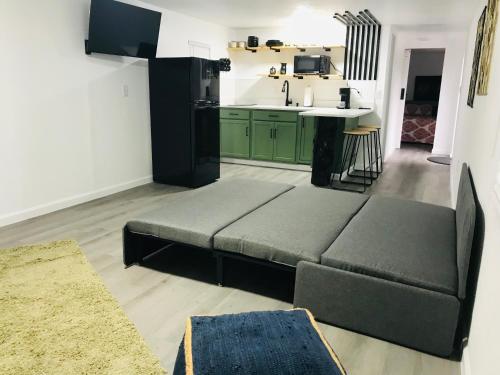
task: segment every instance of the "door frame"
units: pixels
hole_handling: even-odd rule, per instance
[[[385,152],[386,158],[396,150],[400,148],[400,144],[404,112],[404,102],[400,98],[402,87],[406,90],[409,65],[409,57],[405,51],[415,49],[445,49],[445,58],[443,66],[443,77],[441,86],[440,103],[437,119],[435,139],[433,153],[447,155],[451,155],[454,141],[454,135],[458,117],[456,109],[458,105],[460,89],[462,81],[465,53],[465,48],[467,37],[467,31],[446,30],[428,31],[418,31],[422,28],[394,30],[395,41],[393,51],[393,65],[389,98],[389,106],[387,119]]]

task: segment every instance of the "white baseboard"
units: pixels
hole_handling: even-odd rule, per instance
[[[90,192],[58,200],[48,203],[36,206],[20,211],[8,214],[0,217],[0,227],[12,224],[35,217],[43,215],[66,208],[100,198],[152,182],[152,176],[148,176],[139,179],[100,189]]]
[[[470,362],[470,358],[468,348],[466,347],[463,351],[462,359],[461,364],[461,375],[472,375],[471,367]]]

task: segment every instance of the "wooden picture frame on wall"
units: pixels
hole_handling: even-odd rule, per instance
[[[473,108],[476,90],[479,71],[479,67],[480,61],[483,42],[485,22],[486,16],[486,7],[485,7],[480,18],[478,22],[476,37],[474,53],[473,60],[472,72],[471,73],[469,91],[467,103],[471,108]]]
[[[489,0],[486,10],[486,15],[484,27],[484,33],[479,67],[478,84],[478,88],[477,95],[484,96],[488,94],[488,89],[491,67],[491,63],[493,52],[499,7],[499,0]]]

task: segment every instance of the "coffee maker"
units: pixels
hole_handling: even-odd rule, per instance
[[[340,88],[339,92],[341,99],[341,103],[339,107],[338,105],[338,108],[343,109],[350,109],[350,105],[351,89],[349,88]]]

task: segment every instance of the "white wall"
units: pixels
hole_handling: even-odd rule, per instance
[[[227,48],[227,43],[230,38],[230,29],[194,18],[178,13],[163,9],[162,12],[162,25],[160,31],[159,43],[157,53],[157,57],[169,57],[190,56],[190,49],[189,42],[196,42],[210,47],[210,59],[218,59],[224,57],[228,57]],[[232,100],[233,96],[233,84],[228,78],[228,73],[222,73],[220,83],[221,102],[227,102]]]
[[[469,164],[485,218],[485,234],[483,254],[469,344],[465,358],[471,361],[463,367],[467,369],[470,365],[470,372],[462,375],[500,375],[500,364],[497,359],[500,348],[498,341],[500,334],[500,272],[500,196],[495,193],[495,185],[496,173],[500,173],[500,22],[497,26],[497,33],[491,65],[492,69],[488,96],[476,96],[473,110],[466,105],[478,17],[487,1],[483,0],[477,10],[474,21],[470,27],[464,76],[464,83],[461,90],[461,100],[452,167],[452,187],[453,201],[455,201],[458,188],[458,181],[461,164],[465,162]]]
[[[87,37],[89,0],[50,0],[0,1],[0,42],[3,52],[0,61],[0,125],[1,129],[0,150],[2,181],[0,185],[0,226],[18,221],[145,183],[151,181],[148,78],[147,61],[102,55],[85,56],[83,40]],[[160,56],[187,56],[187,40],[196,40],[214,45],[214,57],[225,52],[225,44],[228,39],[227,29],[172,12],[166,11],[162,24],[159,51]],[[128,86],[128,97],[124,97],[124,85]],[[143,6],[141,2],[127,1]]]
[[[402,83],[403,71],[405,67],[405,49],[446,48],[445,54],[439,107],[438,112],[433,153],[451,155],[455,128],[458,100],[458,95],[460,88],[467,33],[460,31],[422,31],[418,30],[412,31],[406,30],[402,31],[395,29],[395,39],[390,96],[390,107],[387,122],[387,132],[386,155],[390,155],[394,149],[399,148],[402,128],[402,113],[401,106],[405,104],[400,100],[400,89],[406,85],[406,81]]]
[[[415,80],[416,76],[438,76],[442,75],[445,52],[441,50],[413,50],[411,54],[410,68],[408,73],[407,96],[407,100],[414,100]]]

